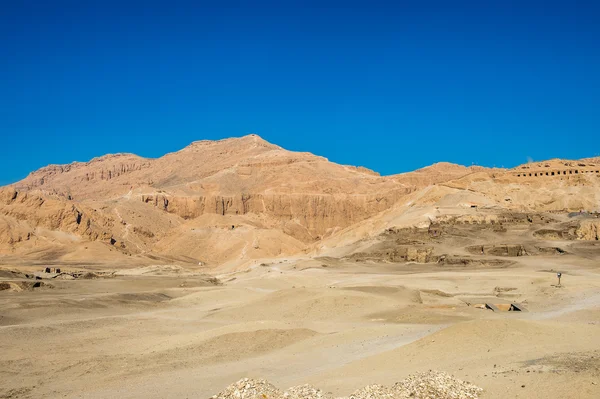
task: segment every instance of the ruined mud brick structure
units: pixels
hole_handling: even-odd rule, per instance
[[[576,176],[595,176],[600,178],[600,164],[566,161],[549,161],[547,162],[526,164],[513,169],[510,173],[518,178],[530,178],[551,177],[560,178]]]

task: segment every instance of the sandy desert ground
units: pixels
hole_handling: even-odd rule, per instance
[[[110,398],[208,398],[241,377],[262,377],[281,387],[309,383],[340,397],[371,383],[393,384],[412,372],[436,368],[485,388],[483,398],[598,398],[600,394],[600,278],[597,260],[569,256],[520,257],[513,265],[494,269],[466,266],[454,271],[436,264],[403,264],[347,261],[331,258],[288,258],[258,265],[248,271],[219,275],[219,285],[205,275],[176,267],[127,268],[120,272],[113,265],[66,268],[74,270],[117,271],[109,276],[70,280],[42,279],[51,286],[18,292],[0,291],[0,398]],[[481,303],[523,303],[528,312],[494,312],[467,305]],[[20,281],[11,270],[40,274],[40,266],[3,265],[2,280]],[[562,287],[556,287],[555,269],[563,272]]]

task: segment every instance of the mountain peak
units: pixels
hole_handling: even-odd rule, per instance
[[[188,147],[208,146],[221,145],[233,145],[233,146],[241,144],[244,145],[254,144],[256,146],[267,147],[271,147],[274,149],[282,149],[281,147],[271,143],[264,139],[258,135],[254,133],[239,137],[234,137],[217,140],[200,140],[192,142]]]

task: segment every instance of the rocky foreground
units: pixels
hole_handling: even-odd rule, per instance
[[[379,385],[369,385],[356,391],[350,395],[348,399],[402,399],[406,398],[425,399],[477,399],[483,390],[476,386],[451,376],[446,373],[432,370],[412,375],[390,387]],[[307,385],[292,387],[283,392],[267,381],[244,378],[229,386],[219,394],[212,397],[212,399],[334,399],[330,393],[324,393],[320,389]]]

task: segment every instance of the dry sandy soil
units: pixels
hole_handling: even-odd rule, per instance
[[[467,265],[454,270],[435,264],[404,264],[350,261],[331,258],[280,259],[246,271],[219,276],[221,286],[203,275],[172,267],[134,268],[96,278],[31,280],[3,271],[3,281],[44,281],[48,286],[18,292],[0,291],[0,398],[49,398],[60,397],[83,398],[209,398],[240,377],[264,377],[280,387],[309,383],[340,397],[370,383],[392,384],[411,373],[436,368],[485,388],[482,398],[597,398],[600,394],[600,284],[597,261],[567,255],[520,257],[518,262],[508,267],[490,269]],[[523,303],[529,312],[491,312],[467,304],[484,303]],[[4,266],[9,269],[41,275],[38,267]],[[555,287],[556,278],[551,269],[563,271],[562,288]],[[85,269],[104,269],[96,264]]]

